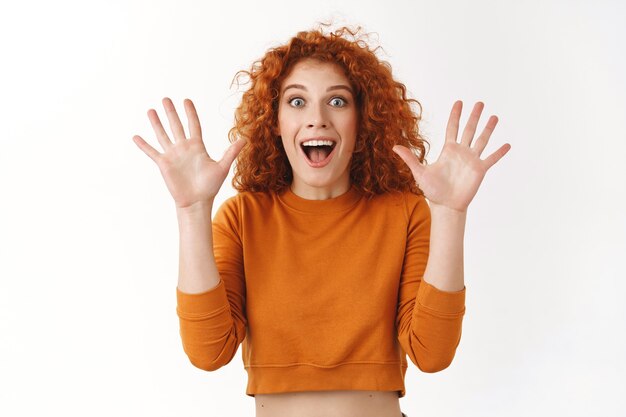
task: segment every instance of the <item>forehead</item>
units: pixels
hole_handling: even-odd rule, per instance
[[[316,85],[326,86],[327,85],[344,84],[348,86],[351,84],[340,66],[334,63],[326,62],[310,59],[305,59],[296,63],[292,68],[286,78],[282,81],[281,90],[287,85],[295,83],[313,87]]]

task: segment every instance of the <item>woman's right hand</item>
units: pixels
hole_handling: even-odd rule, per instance
[[[155,109],[149,109],[147,113],[158,140],[165,152],[160,153],[137,135],[133,136],[133,140],[137,146],[157,164],[178,209],[186,208],[198,203],[212,202],[224,181],[235,158],[245,144],[245,140],[240,139],[230,145],[220,161],[215,161],[209,156],[203,143],[201,129],[198,117],[192,101],[188,99],[183,100],[189,124],[190,138],[186,138],[184,130],[172,101],[166,97],[162,101],[176,142],[172,143],[161,123]]]

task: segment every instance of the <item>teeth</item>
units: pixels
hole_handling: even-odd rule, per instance
[[[302,143],[303,146],[331,146],[335,143],[334,142],[329,140],[309,140]]]

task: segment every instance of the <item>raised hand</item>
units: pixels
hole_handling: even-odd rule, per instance
[[[476,193],[488,169],[501,159],[510,150],[511,145],[507,143],[503,145],[485,159],[481,161],[480,156],[486,146],[498,120],[495,115],[490,117],[482,133],[474,142],[474,146],[470,148],[484,104],[480,102],[476,103],[461,137],[461,143],[457,142],[460,115],[462,110],[462,101],[455,101],[449,119],[446,132],[446,139],[441,154],[435,163],[431,165],[422,165],[415,154],[405,147],[400,145],[394,146],[393,150],[401,157],[411,170],[418,185],[431,205],[437,205],[461,212],[465,212]]]
[[[149,109],[147,113],[158,140],[165,152],[160,153],[137,135],[133,136],[133,140],[138,147],[156,163],[175,202],[177,208],[185,208],[199,202],[212,202],[224,181],[235,158],[246,142],[242,139],[237,140],[226,150],[221,160],[215,162],[207,153],[202,137],[201,128],[196,110],[191,100],[185,99],[184,103],[189,125],[190,139],[186,138],[184,130],[172,101],[166,97],[162,101],[176,142],[172,143],[161,123],[155,109]]]

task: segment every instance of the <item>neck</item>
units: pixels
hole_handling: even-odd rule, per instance
[[[334,198],[344,194],[349,191],[351,184],[348,180],[339,184],[335,184],[331,187],[316,187],[297,181],[294,177],[294,180],[290,186],[292,192],[299,197],[310,200],[325,200]]]

